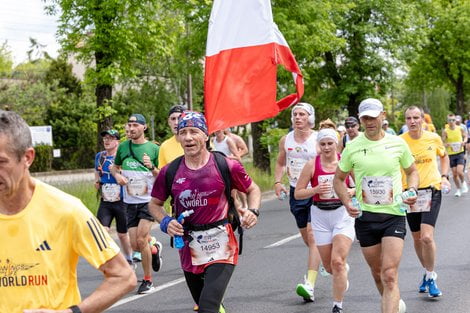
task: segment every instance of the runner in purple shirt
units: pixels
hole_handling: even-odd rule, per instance
[[[156,180],[151,194],[152,198],[148,209],[160,224],[161,230],[172,236],[184,236],[184,246],[180,251],[180,258],[186,281],[194,300],[199,306],[199,313],[218,313],[226,289],[238,260],[238,244],[231,226],[227,221],[229,207],[225,192],[224,181],[217,167],[214,155],[207,150],[206,145],[208,138],[207,126],[203,115],[197,112],[186,111],[179,117],[178,128],[178,140],[182,145],[184,152],[184,156],[173,180],[171,191],[177,216],[183,212],[193,210],[192,214],[185,218],[182,224],[167,214],[163,207],[164,202],[169,196],[166,184],[166,174],[169,165],[162,168]],[[241,219],[241,226],[248,229],[254,226],[258,220],[261,193],[259,188],[246,173],[243,167],[239,162],[225,158],[230,171],[231,187],[247,194],[249,209],[237,209]]]

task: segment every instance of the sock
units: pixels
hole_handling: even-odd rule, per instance
[[[144,275],[143,280],[152,281],[152,276],[145,276]]]
[[[426,280],[433,279],[435,279],[435,275],[436,276],[434,271],[427,271],[426,269]]]
[[[315,284],[318,272],[314,270],[308,270],[307,276],[307,280],[314,288]]]
[[[336,306],[341,309],[342,309],[342,302],[340,302],[334,301],[333,303],[333,307]]]

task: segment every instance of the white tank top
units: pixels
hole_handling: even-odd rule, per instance
[[[287,134],[285,142],[286,160],[286,166],[289,182],[292,187],[295,187],[304,166],[309,160],[314,158],[317,154],[316,146],[317,132],[314,131],[311,135],[305,142],[301,143],[297,143],[294,138],[294,131],[292,131]]]
[[[219,151],[223,153],[227,156],[228,156],[232,155],[227,142],[227,136],[225,136],[223,140],[220,142],[219,143],[215,137],[214,136],[213,142],[214,146],[214,150]]]

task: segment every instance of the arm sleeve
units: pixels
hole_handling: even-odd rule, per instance
[[[120,250],[118,246],[99,222],[81,202],[78,202],[72,211],[71,216],[71,230],[75,239],[72,244],[76,254],[86,259],[93,267],[98,268],[112,258],[118,254]]]

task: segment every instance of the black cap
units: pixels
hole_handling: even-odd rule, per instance
[[[345,124],[347,126],[353,126],[359,124],[358,120],[356,120],[358,119],[352,116],[351,116],[347,118],[346,117]]]
[[[175,105],[171,107],[168,114],[168,118],[171,114],[176,113],[183,113],[183,112],[185,109],[185,107],[181,105]]]
[[[120,135],[118,131],[114,129],[109,129],[111,130],[106,130],[101,132],[100,134],[103,138],[105,135],[109,135],[114,137],[118,140],[120,139]]]
[[[145,117],[141,114],[133,114],[129,117],[128,122],[133,123],[138,123],[142,125],[146,125],[146,121]]]

